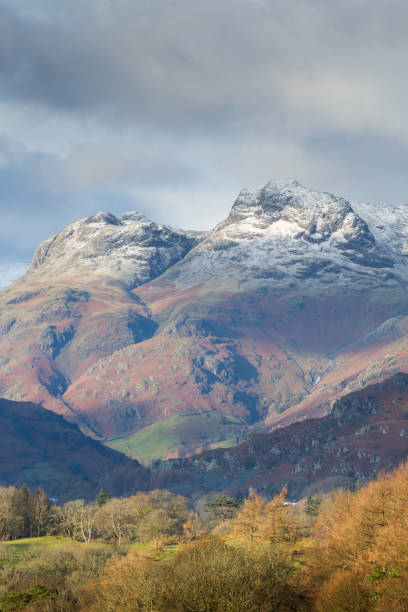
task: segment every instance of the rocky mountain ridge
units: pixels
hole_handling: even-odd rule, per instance
[[[0,294],[0,393],[11,399],[35,400],[75,421],[87,432],[105,439],[128,438],[148,426],[183,415],[183,440],[172,448],[171,457],[190,449],[187,422],[198,414],[216,412],[232,425],[217,436],[204,433],[199,448],[256,429],[267,430],[298,419],[325,414],[338,396],[407,368],[408,207],[354,203],[333,195],[306,189],[295,181],[270,181],[264,188],[241,191],[228,218],[211,231],[199,235],[154,224],[135,212],[118,218],[103,212],[73,224],[38,247],[32,265],[25,277]]]
[[[246,283],[262,285],[267,279],[272,279],[281,288],[286,290],[302,283],[304,291],[315,288],[319,281],[348,283],[359,274],[367,280],[371,275],[384,282],[393,282],[397,275],[407,280],[407,227],[402,224],[398,215],[407,214],[406,207],[384,207],[376,212],[374,206],[351,203],[343,198],[305,188],[296,181],[271,181],[262,188],[254,190],[244,189],[238,196],[227,219],[206,235],[199,246],[174,269],[170,270],[164,278],[175,281],[178,287],[185,288],[200,282],[208,282],[225,277],[225,267],[229,266],[229,281],[233,280],[242,287]],[[359,212],[360,206],[362,211],[369,212],[370,226]],[[384,226],[384,217],[391,222],[388,233]]]
[[[31,265],[26,276],[33,279],[37,276],[49,275],[55,277],[68,274],[83,275],[88,278],[94,275],[101,278],[115,279],[127,288],[132,289],[155,278],[186,255],[198,242],[200,233],[182,231],[154,223],[141,214],[134,211],[126,213],[119,218],[105,211],[101,211],[89,217],[75,221],[57,234],[40,244],[35,251]]]

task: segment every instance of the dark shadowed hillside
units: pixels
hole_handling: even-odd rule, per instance
[[[138,463],[92,439],[84,435],[75,424],[68,423],[64,418],[35,404],[0,399],[0,428],[1,434],[0,457],[0,485],[17,485],[26,484],[29,488],[43,487],[49,495],[58,497],[61,501],[74,498],[94,498],[101,487],[115,495],[128,494],[147,487],[147,472]]]

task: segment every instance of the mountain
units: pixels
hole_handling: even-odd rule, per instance
[[[31,267],[23,278],[0,294],[0,393],[11,399],[36,401],[57,412],[77,417],[64,400],[64,393],[73,380],[99,359],[127,346],[142,341],[155,333],[157,325],[152,319],[150,309],[132,293],[131,289],[154,278],[185,255],[199,241],[196,235],[155,224],[138,213],[127,213],[119,219],[106,212],[101,212],[86,219],[78,220],[39,246],[34,255]],[[88,431],[85,416],[78,421]]]
[[[119,218],[104,211],[100,212],[85,219],[81,219],[66,227],[63,231],[40,244],[36,250],[28,273],[30,280],[47,276],[54,279],[60,276],[69,277],[72,273],[77,278],[81,277],[85,280],[93,280],[114,279],[127,288],[131,289],[149,281],[163,273],[166,269],[181,260],[197,242],[199,233],[182,231],[154,223],[137,212],[127,212]]]
[[[129,494],[148,487],[148,473],[136,462],[108,448],[99,442],[84,435],[75,424],[68,423],[64,418],[32,403],[0,399],[0,422],[1,434],[0,457],[0,485],[5,486],[26,484],[29,488],[43,487],[49,495],[57,497],[61,501],[80,498],[94,499],[101,488],[115,495]]]
[[[128,495],[137,491],[161,488],[194,497],[217,492],[245,496],[252,487],[268,496],[288,485],[289,498],[295,500],[308,495],[338,487],[351,487],[371,480],[382,470],[388,471],[407,458],[408,450],[408,374],[399,373],[384,381],[350,394],[335,402],[329,415],[294,423],[267,434],[252,434],[247,440],[232,448],[208,450],[191,457],[154,462],[149,469],[81,433],[77,425],[35,404],[0,399],[0,422],[2,443],[0,449],[0,486],[27,484],[31,489],[40,486],[61,501],[77,498],[94,499],[101,487],[113,495]]]
[[[309,190],[295,181],[270,181],[264,188],[241,191],[227,219],[205,235],[160,226],[133,212],[118,218],[104,212],[78,221],[38,247],[26,276],[0,294],[0,394],[11,399],[36,401],[78,423],[83,430],[140,459],[184,456],[207,446],[233,444],[254,429],[265,432],[290,422],[326,414],[337,397],[407,368],[408,207],[357,203],[326,193]]]
[[[254,434],[245,442],[233,448],[208,451],[192,457],[155,462],[152,467],[155,484],[189,496],[219,491],[233,495],[247,495],[251,487],[267,495],[273,495],[287,485],[290,499],[296,500],[309,494],[328,491],[338,487],[354,487],[358,482],[365,483],[374,478],[381,470],[389,471],[407,458],[408,450],[408,374],[399,373],[385,381],[350,394],[335,402],[331,413],[324,417],[310,419],[277,429],[270,434]]]

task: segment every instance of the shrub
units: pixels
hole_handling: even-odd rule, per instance
[[[227,545],[220,538],[213,536],[184,545],[176,555],[168,561],[141,560],[134,557],[126,559],[109,568],[96,588],[97,599],[91,603],[95,595],[95,584],[90,588],[88,594],[89,602],[84,609],[114,611],[150,611],[199,612],[206,610],[217,612],[247,612],[281,610],[306,610],[306,599],[298,584],[294,564],[279,548],[257,553]]]
[[[21,609],[30,604],[33,604],[56,596],[56,590],[38,584],[34,584],[27,589],[27,590],[18,592],[12,591],[2,595],[0,598],[0,610],[3,612],[13,612]]]

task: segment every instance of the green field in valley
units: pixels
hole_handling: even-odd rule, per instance
[[[157,459],[165,458],[171,455],[177,456],[179,450],[180,454],[191,453],[197,448],[207,447],[209,448],[230,447],[238,443],[238,423],[215,411],[185,415],[175,415],[169,418],[146,427],[128,436],[105,441],[108,446],[129,456],[147,465]]]

